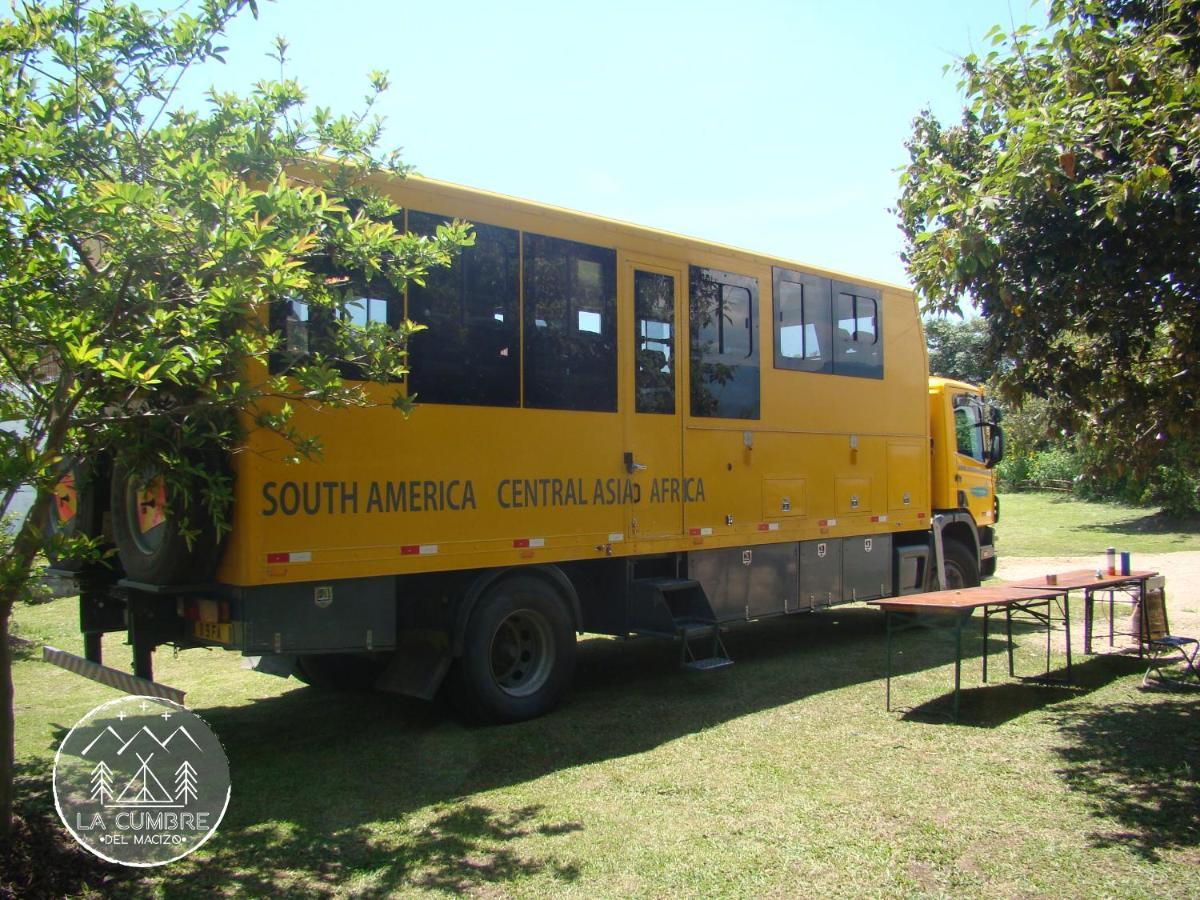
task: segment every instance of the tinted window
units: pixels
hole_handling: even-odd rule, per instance
[[[271,374],[283,373],[292,367],[314,361],[330,361],[345,379],[365,380],[365,371],[353,361],[361,353],[354,331],[378,322],[395,328],[403,318],[403,297],[386,278],[369,282],[329,263],[327,259],[317,258],[309,266],[324,278],[326,287],[341,298],[344,305],[340,311],[320,306],[312,306],[298,299],[285,299],[272,303],[270,310],[270,329],[281,334],[281,343],[269,356]],[[353,327],[341,329],[340,341],[334,318],[339,315]]]
[[[424,286],[409,283],[409,317],[429,327],[410,339],[410,393],[416,393],[418,402],[516,407],[519,402],[519,325],[518,320],[519,266],[518,231],[474,222],[475,246],[464,248],[450,267],[428,272]],[[409,231],[430,237],[448,217],[409,211]]]
[[[756,338],[758,291],[756,279],[699,267],[690,267],[690,332],[691,412],[693,416],[752,419],[759,418],[759,354]]]
[[[834,284],[834,374],[876,378],[883,378],[882,346],[879,311],[881,295],[877,290],[843,284]]]
[[[614,411],[617,407],[615,250],[532,234],[525,234],[524,265],[525,406],[537,408]]]
[[[969,456],[980,462],[984,461],[983,430],[979,425],[980,420],[978,411],[972,407],[957,407],[955,411],[955,422],[958,453]]]
[[[675,410],[675,340],[674,329],[675,279],[668,275],[637,271],[634,274],[636,397],[635,406],[637,412],[674,414]]]
[[[828,373],[833,372],[833,350],[831,336],[831,321],[830,282],[804,273],[775,269],[773,273],[775,313],[775,367],[781,368]]]

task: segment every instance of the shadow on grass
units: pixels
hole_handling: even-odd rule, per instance
[[[253,895],[282,891],[389,894],[422,887],[457,892],[482,892],[531,877],[566,887],[578,877],[577,867],[554,849],[557,837],[583,830],[583,823],[537,804],[536,796],[516,810],[489,804],[487,793],[594,762],[635,756],[671,741],[763,709],[781,706],[808,696],[883,677],[883,620],[876,610],[852,608],[733,631],[726,643],[738,663],[733,669],[707,675],[679,671],[677,649],[667,642],[592,639],[581,641],[573,697],[561,710],[535,721],[500,727],[469,727],[443,707],[380,694],[324,693],[306,687],[247,705],[197,709],[223,741],[231,762],[233,798],[225,821],[194,864],[162,873],[169,894],[236,890]],[[567,802],[588,803],[586,796],[568,797]]]
[[[1200,517],[1193,516],[1182,518],[1168,516],[1159,512],[1140,516],[1123,519],[1114,522],[1082,524],[1076,526],[1078,531],[1106,534],[1151,535],[1179,533],[1176,543],[1191,543],[1193,538],[1200,534]]]
[[[1097,830],[1088,836],[1095,847],[1127,847],[1150,861],[1158,861],[1161,851],[1200,847],[1200,726],[1200,696],[1190,695],[1147,697],[1144,702],[1124,703],[1103,708],[1067,709],[1058,714],[1057,725],[1066,740],[1056,751],[1066,764],[1060,771],[1070,788],[1089,795],[1098,817],[1115,821],[1116,830]]]
[[[959,725],[980,728],[994,728],[1031,713],[1081,698],[1118,679],[1144,670],[1144,663],[1137,659],[1118,656],[1096,656],[1072,665],[1070,682],[1066,683],[1066,668],[1051,669],[1044,681],[1028,676],[1019,681],[1010,680],[1002,653],[996,653],[996,667],[989,670],[989,684],[963,688],[960,694]],[[949,693],[904,710],[904,719],[949,722],[953,694]]]
[[[131,890],[142,872],[104,861],[87,851],[73,839],[62,825],[56,811],[52,792],[51,763],[48,759],[29,763],[20,763],[16,766],[14,824],[12,833],[6,841],[0,841],[0,897],[52,898],[100,893],[124,894]]]
[[[230,759],[234,795],[224,823],[199,855],[148,876],[137,888],[176,895],[218,892],[388,895],[416,888],[483,893],[533,876],[566,887],[578,878],[577,866],[556,849],[556,839],[585,828],[570,816],[519,797],[517,808],[489,803],[488,793],[592,763],[630,757],[737,718],[842,688],[882,681],[885,671],[883,616],[873,609],[848,607],[732,631],[725,640],[737,666],[708,676],[679,670],[677,649],[665,642],[592,639],[581,642],[572,701],[552,715],[514,726],[467,727],[443,707],[380,694],[325,693],[304,687],[248,704],[197,709],[221,738]],[[965,693],[964,716],[979,715],[978,725],[998,724],[1047,703],[1040,688],[1002,684]],[[897,660],[897,674],[923,672],[949,662],[942,648],[914,645]],[[964,642],[964,668],[977,665],[982,642],[972,622],[973,639]],[[555,794],[556,802],[587,805],[587,796]],[[1118,675],[1097,669],[1090,685],[1097,686]],[[1003,642],[989,643],[994,654]]]

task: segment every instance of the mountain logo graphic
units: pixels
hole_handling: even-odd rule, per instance
[[[168,700],[147,697],[123,697],[97,707],[79,721],[59,746],[54,772],[55,803],[67,829],[89,850],[104,859],[128,865],[153,867],[189,854],[211,837],[224,814],[230,796],[229,763],[215,733],[194,713]]]

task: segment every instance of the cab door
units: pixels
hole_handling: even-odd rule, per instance
[[[627,332],[621,340],[621,407],[624,412],[624,468],[633,490],[626,495],[626,539],[631,541],[676,538],[683,534],[682,409],[680,362],[683,350],[680,327],[683,307],[684,272],[680,266],[647,258],[626,258],[622,266],[622,293],[631,300],[623,307],[633,312],[622,326]]]
[[[955,481],[957,496],[957,505],[968,510],[978,525],[990,524],[993,520],[994,498],[994,473],[988,465],[987,447],[988,435],[983,408],[977,397],[970,394],[959,394],[953,397],[953,423],[957,451]]]

